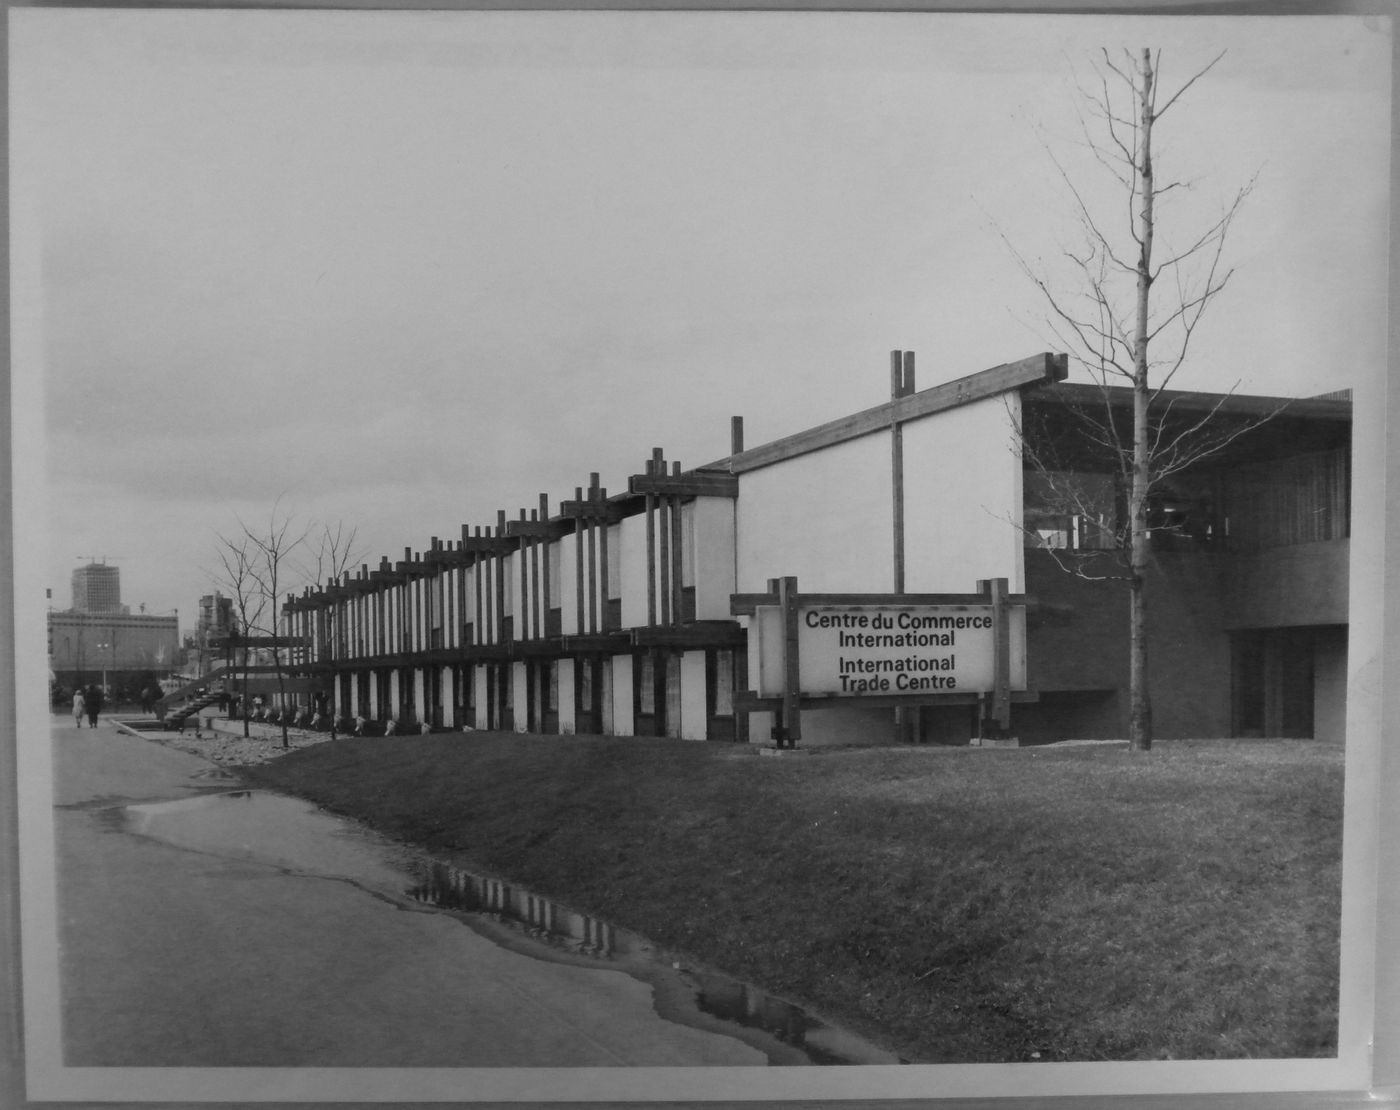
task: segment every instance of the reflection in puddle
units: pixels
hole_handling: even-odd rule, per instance
[[[638,935],[577,912],[508,883],[436,861],[424,862],[422,881],[407,892],[417,901],[466,914],[483,914],[526,935],[569,952],[607,960],[635,958],[678,971],[694,992],[694,1002],[701,1012],[747,1028],[758,1029],[803,1052],[809,1062],[819,1064],[898,1063],[898,1059],[816,1019],[802,1009],[722,973],[681,963]]]
[[[297,873],[349,880],[375,893],[493,922],[538,945],[580,957],[612,963],[620,969],[663,971],[682,980],[696,1009],[714,1018],[765,1033],[796,1051],[803,1064],[899,1063],[895,1057],[733,977],[684,963],[640,936],[568,908],[512,884],[419,856],[408,848],[296,798],[255,791],[238,791],[125,807],[126,829],[190,850],[268,864]]]

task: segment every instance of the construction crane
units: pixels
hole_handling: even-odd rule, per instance
[[[105,555],[79,555],[74,558],[80,561],[86,560],[90,564],[99,562],[104,565],[111,556]],[[123,556],[115,556],[115,558],[123,558]]]

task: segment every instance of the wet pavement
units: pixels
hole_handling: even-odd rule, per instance
[[[78,730],[54,728],[56,827],[65,1062],[71,1066],[534,1067],[797,1064],[895,1061],[788,1004],[711,970],[689,966],[640,938],[496,879],[448,867],[298,800],[240,788],[230,773],[194,756],[113,729]]]

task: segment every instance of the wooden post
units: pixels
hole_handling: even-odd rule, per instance
[[[681,624],[684,619],[683,592],[683,548],[682,544],[683,532],[681,499],[677,494],[669,498],[670,506],[670,520],[672,539],[672,624]],[[673,467],[674,476],[679,478],[681,471],[680,462],[674,462]]]
[[[578,633],[582,634],[587,631],[585,621],[585,586],[584,563],[585,532],[589,525],[584,516],[575,517],[576,579],[576,625]],[[581,487],[575,487],[576,501],[583,503],[583,491]]]
[[[543,546],[543,573],[542,591],[538,595],[541,599],[543,614],[543,627],[548,633],[548,623],[552,605],[550,578],[551,546],[550,542],[546,541]],[[539,496],[539,519],[547,522],[549,518],[548,501],[548,495],[542,492]]]
[[[660,623],[664,626],[672,623],[671,602],[671,580],[669,502],[667,498],[663,496],[658,503],[662,518],[659,522],[658,584]],[[661,448],[656,448],[653,453],[653,473],[660,477],[665,477],[665,468]]]
[[[589,631],[595,633],[599,630],[598,615],[598,561],[596,540],[599,523],[595,518],[588,521],[588,571],[587,578]],[[599,487],[599,474],[594,472],[590,474],[588,498],[591,505],[597,503]]]
[[[656,495],[648,492],[645,498],[647,571],[647,598],[648,626],[654,627],[657,623],[657,585],[655,543],[655,527]],[[649,476],[654,473],[653,463],[647,462],[646,472]]]
[[[599,521],[599,546],[600,576],[602,595],[602,631],[609,631],[610,574],[607,517]],[[606,490],[599,488],[599,502],[606,502]]]
[[[784,679],[782,713],[775,739],[779,748],[794,748],[801,737],[800,680],[798,636],[798,612],[797,579],[790,576],[778,579],[778,594],[784,629]]]
[[[978,589],[990,602],[993,612],[994,652],[994,686],[987,704],[989,708],[988,718],[995,722],[999,735],[1003,735],[1010,730],[1011,703],[1010,690],[1010,614],[1007,599],[1009,583],[1007,578],[978,581]]]
[[[506,553],[503,549],[496,555],[495,566],[495,581],[497,643],[505,643],[504,624],[506,603],[505,578]],[[498,510],[497,537],[503,538],[505,534],[505,510]]]
[[[892,486],[893,560],[893,593],[905,592],[905,544],[903,446],[902,426],[898,418],[895,402],[903,395],[906,363],[912,372],[912,352],[891,351],[891,464]]]
[[[902,424],[899,419],[897,401],[906,394],[906,381],[912,381],[913,365],[913,352],[891,351],[891,437],[893,592],[902,595],[906,588],[904,461]],[[895,743],[908,744],[914,742],[916,731],[917,709],[898,706],[894,711]]]

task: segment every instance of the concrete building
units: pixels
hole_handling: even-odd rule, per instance
[[[1126,734],[1127,591],[1111,578],[1124,502],[1110,459],[1080,422],[1091,412],[1101,433],[1121,422],[1129,396],[1066,383],[1064,356],[1038,355],[918,392],[909,355],[895,352],[889,401],[771,443],[747,449],[736,418],[728,456],[686,470],[656,449],[621,491],[609,494],[596,475],[556,505],[542,494],[537,506],[371,565],[286,600],[288,631],[310,644],[296,662],[343,716],[549,733],[589,732],[767,743],[784,712],[801,711],[803,744],[891,741],[967,743],[988,720],[990,688],[943,687],[911,674],[932,659],[895,660],[901,691],[814,695],[807,687],[776,698],[765,600],[789,577],[798,596],[848,608],[876,595],[921,605],[972,599],[986,582],[1005,581],[999,619],[996,698],[1009,697],[1009,730],[1026,742]],[[1148,583],[1157,736],[1341,735],[1345,682],[1350,403],[1339,399],[1297,401],[1184,393],[1165,396],[1166,434],[1199,424],[1220,433],[1210,452],[1160,486],[1151,507],[1153,560]]]
[[[152,671],[159,675],[177,667],[181,660],[177,616],[106,613],[49,612],[48,621],[50,668],[57,682],[65,687],[105,681],[112,686],[120,685],[125,677]]]
[[[166,672],[181,663],[177,614],[163,615],[133,614],[121,601],[119,567],[94,561],[72,572],[72,607],[65,611],[48,612],[48,644],[50,668],[56,682],[65,687],[104,682],[115,688],[130,676]]]
[[[82,613],[118,613],[123,611],[120,596],[120,573],[118,567],[94,562],[73,570],[71,578],[72,610]]]

